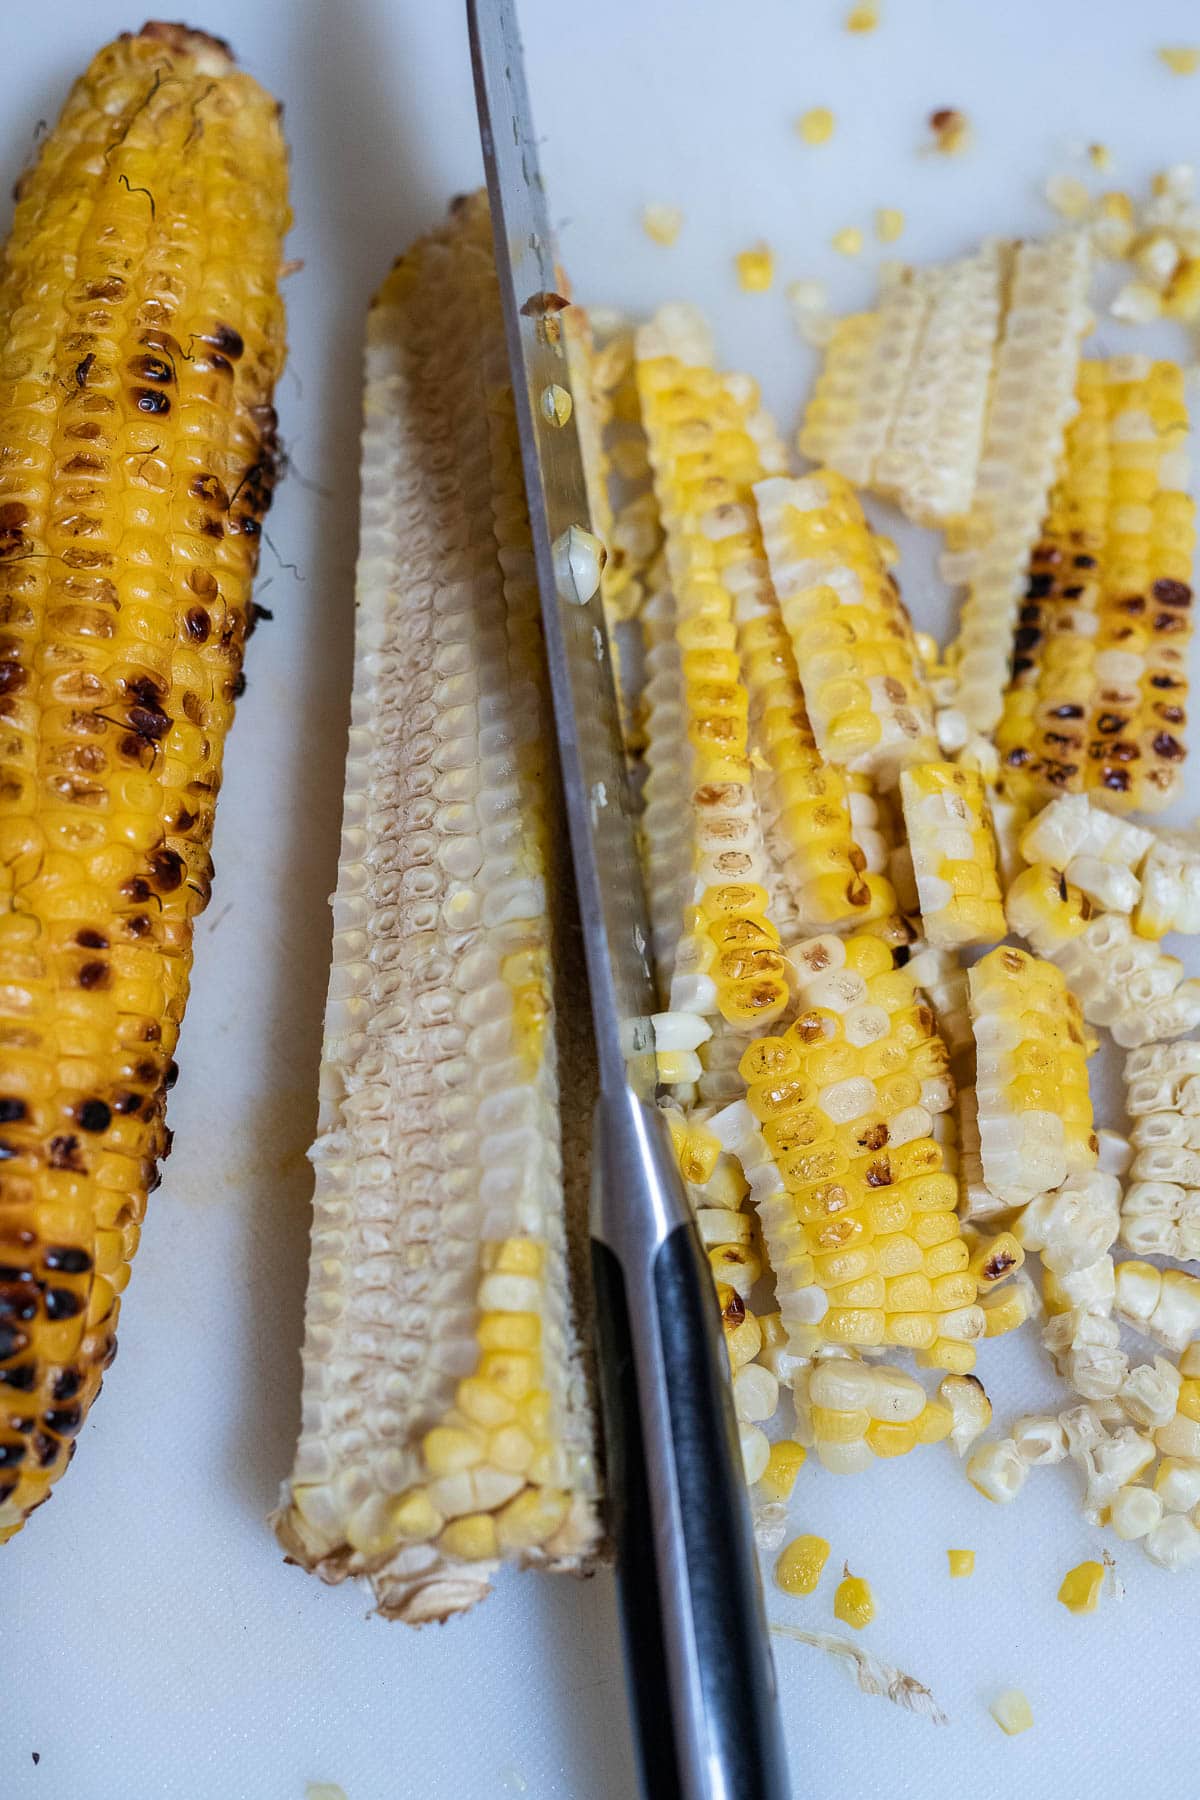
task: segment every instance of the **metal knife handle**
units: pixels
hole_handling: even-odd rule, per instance
[[[713,1299],[712,1278],[682,1189],[668,1132],[661,1114],[626,1091],[600,1097],[595,1120],[592,1199],[593,1263],[609,1483],[627,1667],[645,1800],[790,1800],[778,1704],[719,1318]]]

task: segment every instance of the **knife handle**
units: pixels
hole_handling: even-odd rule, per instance
[[[625,1093],[598,1102],[593,1167],[593,1261],[612,1534],[616,1545],[623,1634],[643,1793],[647,1800],[790,1800],[778,1705],[720,1322],[707,1265],[661,1115]]]

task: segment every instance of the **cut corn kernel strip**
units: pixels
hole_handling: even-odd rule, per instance
[[[989,1190],[1009,1206],[1022,1206],[1096,1164],[1097,1148],[1089,1090],[1083,1026],[1075,999],[1057,968],[1016,948],[1001,947],[989,953],[968,972],[977,1055],[976,1094],[984,1176]]]
[[[790,1595],[805,1596],[815,1591],[830,1553],[830,1542],[818,1536],[806,1535],[794,1539],[781,1554],[776,1564],[775,1577],[778,1586]]]
[[[271,392],[284,360],[284,313],[278,283],[288,217],[286,152],[276,103],[212,36],[157,22],[104,47],[81,76],[21,181],[0,277],[4,354],[0,391],[0,606],[4,617],[0,885],[0,1096],[5,1125],[0,1241],[0,1543],[10,1539],[63,1473],[116,1348],[118,1316],[157,1163],[170,1143],[163,1117],[192,963],[195,922],[211,894],[214,809],[254,603],[250,596],[279,454]]]
[[[996,864],[996,850],[984,782],[978,774],[950,763],[938,762],[908,767],[900,773],[900,793],[925,937],[932,946],[943,949],[993,943],[1006,936],[1007,929]]]
[[[754,489],[772,581],[801,675],[810,720],[821,753],[836,765],[865,773],[885,787],[893,785],[902,767],[936,757],[931,701],[910,622],[851,487],[840,474],[825,470],[802,480],[775,478],[759,482]]]
[[[722,577],[718,543],[703,528],[713,506],[739,497],[738,481],[746,482],[762,467],[760,448],[746,431],[732,458],[722,458],[721,434],[712,431],[713,410],[736,410],[730,386],[712,370],[712,344],[702,322],[687,308],[665,308],[637,337],[637,376],[649,453],[664,531],[675,611],[673,630],[681,690],[666,687],[665,717],[651,713],[647,731],[665,733],[654,768],[679,770],[671,803],[665,778],[652,797],[686,812],[682,845],[672,850],[673,884],[665,902],[652,892],[655,921],[682,902],[685,925],[675,947],[670,1011],[703,1017],[719,1011],[728,1024],[744,1032],[779,1015],[789,996],[776,928],[767,919],[766,859],[748,752],[749,700],[738,665],[733,592]],[[663,632],[664,662],[671,650]],[[652,862],[651,887],[659,880]]]
[[[1008,890],[1005,903],[1009,924],[1039,955],[1051,959],[1064,975],[1088,1022],[1107,1027],[1117,1044],[1126,1048],[1180,1036],[1200,1022],[1200,979],[1184,977],[1182,963],[1151,941],[1137,936],[1124,915],[1099,912],[1058,870],[1040,863],[1024,871]]]
[[[293,1557],[329,1580],[367,1574],[382,1612],[414,1622],[443,1617],[481,1598],[499,1557],[580,1567],[597,1538],[591,1429],[567,1272],[547,895],[559,891],[544,798],[546,707],[537,596],[486,204],[480,196],[456,203],[449,222],[398,262],[369,316],[353,730],[347,764],[346,830],[335,907],[334,964],[326,1020],[301,1442],[276,1529]]]
[[[1017,636],[1013,672],[997,737],[1006,791],[1030,805],[1056,794],[1093,791],[1105,807],[1158,809],[1168,802],[1178,783],[1183,757],[1194,518],[1181,451],[1188,427],[1179,367],[1137,356],[1079,365],[1079,411],[1066,433],[1064,460],[1032,560]]]
[[[1076,232],[1042,243],[1025,242],[1015,251],[1004,327],[994,362],[992,392],[970,513],[946,560],[946,579],[967,583],[956,648],[957,702],[973,729],[985,734],[1000,721],[1022,582],[1043,519],[1068,420],[1074,410],[1079,344],[1086,320],[1090,258],[1086,236]],[[1037,416],[1030,422],[1028,396],[1037,395]]]

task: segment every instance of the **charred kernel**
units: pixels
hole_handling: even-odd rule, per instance
[[[198,341],[203,342],[224,355],[236,361],[244,354],[244,342],[240,333],[230,325],[219,322],[214,325],[212,332],[196,334]]]
[[[233,678],[231,684],[231,691],[234,698],[240,698],[246,691],[247,682],[244,673],[239,671]]]
[[[1096,721],[1096,730],[1105,735],[1111,735],[1124,729],[1128,723],[1128,719],[1113,713],[1102,713]]]
[[[0,1443],[0,1468],[17,1466],[24,1461],[26,1454],[26,1445],[19,1443]]]
[[[83,1376],[77,1369],[69,1368],[59,1371],[55,1378],[52,1389],[52,1397],[56,1403],[63,1404],[72,1401],[81,1390],[83,1383]]]
[[[1160,578],[1153,583],[1151,591],[1156,601],[1160,604],[1166,606],[1186,608],[1191,604],[1192,590],[1188,585],[1180,581],[1167,578]]]
[[[1171,733],[1161,732],[1156,735],[1152,741],[1152,747],[1157,755],[1161,756],[1168,760],[1177,761],[1183,760],[1186,755],[1185,747]]]
[[[0,662],[0,695],[15,694],[26,686],[28,677],[27,672],[14,663],[8,662]],[[0,531],[0,558],[5,554],[3,531]]]
[[[29,1342],[28,1335],[15,1326],[6,1324],[0,1321],[0,1361],[4,1361],[26,1349]]]
[[[25,1102],[18,1098],[6,1097],[0,1099],[0,1124],[5,1124],[17,1122],[25,1118],[27,1110]]]
[[[144,381],[167,383],[173,379],[173,373],[170,364],[159,357],[145,354],[132,357],[127,366],[130,373]]]
[[[1030,599],[1038,599],[1047,597],[1052,593],[1054,585],[1054,577],[1049,574],[1035,574],[1030,577],[1026,590],[1026,597]]]
[[[151,388],[136,388],[131,391],[136,405],[141,412],[157,415],[165,415],[171,411],[171,400],[166,394]]]
[[[86,388],[89,376],[96,360],[95,353],[90,353],[85,356],[75,365],[74,376],[77,385],[81,390]]]
[[[51,1138],[48,1148],[48,1158],[49,1166],[54,1169],[84,1172],[84,1167],[79,1153],[80,1149],[78,1138],[71,1134],[60,1134]]]
[[[81,1104],[76,1114],[82,1129],[91,1133],[99,1133],[108,1129],[112,1116],[110,1107],[103,1101],[98,1099],[88,1099]]]
[[[121,1115],[136,1116],[141,1108],[142,1096],[135,1093],[129,1093],[117,1097],[114,1101],[114,1111]]]
[[[61,1450],[58,1441],[45,1432],[40,1430],[33,1436],[32,1445],[35,1458],[41,1467],[47,1467],[54,1462]]]
[[[0,1319],[28,1322],[36,1317],[38,1306],[37,1287],[33,1284],[21,1282],[0,1286]]]
[[[173,1058],[168,1064],[164,1076],[164,1086],[168,1091],[174,1087],[178,1079],[179,1071],[177,1064]]]
[[[78,946],[89,949],[104,950],[109,948],[108,940],[99,932],[89,928],[84,928],[76,934],[76,942]],[[4,1115],[0,1113],[0,1119]]]
[[[48,1318],[52,1320],[68,1319],[77,1316],[83,1309],[85,1303],[84,1298],[70,1289],[51,1287],[45,1291],[45,1309]]]
[[[82,1410],[78,1405],[48,1410],[42,1416],[42,1424],[50,1431],[64,1437],[71,1437],[80,1429],[83,1419]]]
[[[204,643],[210,635],[211,623],[208,613],[201,607],[194,607],[189,610],[185,617],[185,625],[189,636],[198,642]]]
[[[93,1266],[92,1259],[89,1253],[75,1246],[50,1247],[45,1253],[44,1262],[47,1269],[68,1274],[81,1274],[89,1272]]]
[[[131,917],[126,922],[126,930],[131,937],[138,938],[145,936],[151,929],[151,923],[148,917],[142,913]]]
[[[37,1384],[37,1364],[28,1363],[18,1367],[0,1371],[0,1386],[5,1386],[14,1392],[32,1392]]]
[[[88,990],[108,987],[110,983],[110,970],[108,964],[100,961],[91,961],[82,965],[78,972],[77,979],[79,986]]]
[[[1064,719],[1077,719],[1083,716],[1084,707],[1074,704],[1066,703],[1051,709],[1051,716]]]
[[[163,892],[172,892],[181,885],[184,875],[184,865],[182,857],[175,851],[165,847],[155,852],[151,862],[151,878]]]

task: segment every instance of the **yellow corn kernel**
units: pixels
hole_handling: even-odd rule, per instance
[[[856,257],[862,252],[864,240],[862,230],[857,227],[846,227],[835,233],[831,240],[831,245],[838,253],[847,257]]]
[[[546,1542],[559,1529],[567,1515],[570,1499],[565,1492],[543,1487],[531,1487],[525,1489],[496,1514],[497,1537],[500,1550],[507,1551],[529,1549]]]
[[[476,1467],[483,1459],[483,1442],[476,1433],[452,1426],[437,1426],[426,1432],[422,1445],[426,1466],[432,1476],[455,1474]]]
[[[765,292],[771,288],[774,277],[774,257],[768,245],[762,242],[738,254],[735,260],[739,284],[745,292]]]
[[[867,33],[876,29],[880,22],[880,10],[876,0],[863,0],[852,7],[845,20],[845,30],[854,33]]]
[[[949,1405],[939,1399],[930,1399],[916,1420],[917,1443],[930,1444],[940,1442],[949,1437],[954,1425],[954,1415]]]
[[[1030,1317],[1030,1303],[1023,1288],[1014,1286],[981,1297],[980,1303],[985,1323],[985,1337],[992,1338],[1004,1335],[1020,1327]]]
[[[782,1552],[776,1563],[775,1577],[778,1587],[791,1595],[808,1595],[815,1591],[830,1553],[830,1543],[819,1536],[803,1535],[792,1541]]]
[[[875,235],[881,243],[892,243],[899,239],[903,232],[905,224],[905,214],[898,208],[878,208],[875,213]]]
[[[805,1447],[792,1440],[784,1439],[771,1445],[766,1468],[759,1482],[759,1486],[767,1500],[785,1502],[791,1495],[800,1470],[808,1456]]]
[[[996,1696],[989,1708],[992,1716],[1003,1731],[1010,1736],[1017,1735],[1030,1728],[1034,1721],[1029,1701],[1021,1690],[1013,1688],[1004,1690]]]
[[[641,218],[643,231],[655,242],[663,246],[671,246],[679,236],[684,221],[681,209],[661,204],[649,204],[643,208]]]
[[[476,1333],[477,1341],[482,1352],[533,1351],[539,1347],[541,1335],[541,1317],[535,1312],[486,1312],[481,1314]]]
[[[458,1409],[474,1423],[486,1429],[494,1429],[511,1421],[516,1415],[516,1405],[493,1385],[476,1377],[466,1377],[457,1386],[455,1398]]]
[[[835,1617],[841,1622],[857,1630],[863,1629],[873,1619],[875,1612],[874,1598],[870,1586],[864,1578],[852,1576],[847,1567],[836,1591],[833,1608]]]
[[[816,146],[825,143],[832,137],[835,127],[835,115],[826,107],[814,107],[805,112],[797,122],[797,130],[805,143]]]
[[[473,1513],[450,1520],[443,1528],[438,1543],[447,1553],[466,1561],[480,1561],[495,1558],[500,1551],[496,1521],[490,1513]]]
[[[871,1421],[869,1413],[861,1408],[838,1410],[814,1405],[811,1414],[812,1429],[818,1442],[841,1443],[856,1442],[864,1437]]]
[[[955,1579],[967,1577],[974,1573],[975,1563],[975,1551],[968,1549],[949,1549],[947,1553],[950,1577]]]
[[[1057,1596],[1058,1600],[1070,1611],[1078,1614],[1094,1612],[1097,1608],[1105,1576],[1104,1564],[1089,1559],[1076,1566],[1064,1577]]]
[[[491,1265],[496,1272],[536,1277],[541,1274],[544,1263],[544,1245],[535,1238],[526,1237],[504,1239]]]
[[[536,1386],[535,1359],[530,1355],[518,1352],[489,1351],[481,1355],[478,1370],[481,1379],[493,1382],[506,1397],[520,1401]]]
[[[914,1448],[919,1440],[916,1422],[898,1422],[873,1420],[866,1430],[866,1441],[874,1454],[881,1458],[890,1458],[906,1454]]]
[[[1200,66],[1200,48],[1192,46],[1161,47],[1157,52],[1159,60],[1174,74],[1181,76],[1193,75]]]
[[[392,1523],[398,1537],[408,1540],[421,1541],[435,1537],[442,1528],[443,1520],[424,1489],[412,1488],[397,1501],[392,1513]]]

